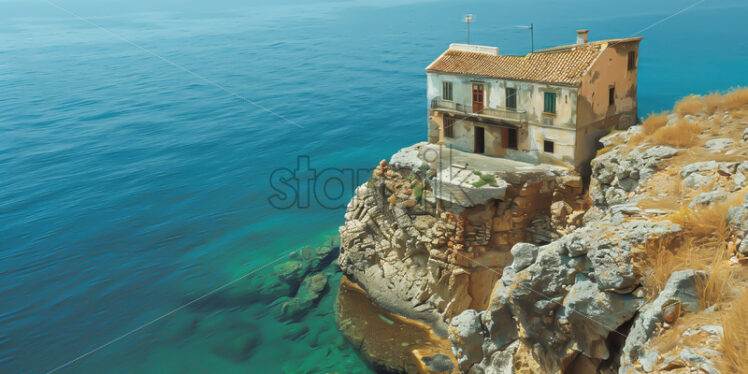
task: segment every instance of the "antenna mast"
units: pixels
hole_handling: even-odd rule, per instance
[[[531,35],[531,52],[534,52],[534,24],[531,23],[530,27]]]
[[[529,29],[531,33],[531,52],[534,52],[534,24],[531,23],[530,26],[516,26],[516,28],[521,29]]]
[[[469,14],[464,17],[464,22],[466,22],[467,26],[467,44],[470,44],[470,23],[471,23],[473,19],[473,15],[471,14]]]

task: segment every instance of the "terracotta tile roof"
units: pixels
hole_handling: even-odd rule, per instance
[[[540,82],[572,86],[579,85],[582,77],[608,43],[604,42],[594,42],[585,44],[560,47],[528,54],[524,56],[496,55],[452,49],[446,51],[425,70],[429,71],[474,75],[502,79]]]

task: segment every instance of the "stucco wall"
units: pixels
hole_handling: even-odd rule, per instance
[[[628,52],[633,51],[638,55],[638,41],[624,42],[605,49],[582,80],[578,93],[578,128],[593,123],[616,114],[632,114],[636,118],[637,68],[628,71]],[[610,86],[615,86],[615,102],[612,107],[608,103]]]
[[[472,106],[472,83],[479,82],[484,84],[484,107],[502,110],[505,109],[506,96],[505,87],[517,88],[517,110],[527,112],[527,118],[529,122],[547,124],[556,126],[575,127],[577,122],[576,114],[577,102],[577,87],[556,86],[539,83],[504,80],[473,76],[428,72],[427,77],[427,95],[429,108],[433,99],[442,97],[442,82],[450,80],[453,84],[453,101],[471,110]],[[543,115],[544,92],[553,92],[557,94],[556,115]]]
[[[613,129],[624,129],[636,123],[638,118],[637,103],[638,39],[613,45],[605,49],[583,79],[578,91],[577,108],[577,144],[575,165],[579,171],[586,175],[589,171],[588,164],[597,151],[597,140]],[[628,54],[631,50],[637,54],[637,68],[628,70]],[[611,86],[615,86],[614,105],[609,105],[609,90]]]

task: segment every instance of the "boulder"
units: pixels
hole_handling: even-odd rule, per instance
[[[297,320],[308,314],[309,310],[315,306],[319,299],[323,296],[327,289],[328,276],[324,273],[319,273],[306,277],[303,281],[295,297],[291,298],[281,298],[277,300],[276,311],[279,319],[284,320]]]
[[[292,261],[285,262],[275,266],[274,268],[274,272],[278,278],[290,285],[298,286],[302,280],[309,270],[308,265],[301,261],[295,260],[290,260]]]
[[[482,345],[484,337],[484,331],[481,322],[481,314],[474,310],[468,309],[451,319],[449,330],[449,339],[451,343],[461,371],[466,372],[476,363],[483,358]]]
[[[712,150],[714,152],[720,151],[731,146],[734,142],[734,140],[729,138],[720,138],[718,139],[711,139],[706,142],[705,148]]]
[[[597,284],[589,280],[578,281],[572,286],[563,303],[564,307],[561,313],[561,318],[565,319],[564,323],[570,324],[571,332],[577,344],[576,349],[589,358],[608,359],[609,353],[606,344],[606,340],[609,334],[631,318],[642,304],[644,300],[628,295],[621,295],[611,292],[605,292],[600,290]]]
[[[642,307],[632,326],[624,345],[621,360],[621,372],[626,372],[633,367],[633,363],[642,358],[655,352],[650,352],[649,342],[663,322],[663,310],[667,310],[668,306],[676,302],[680,304],[680,309],[685,312],[697,313],[700,307],[697,284],[706,277],[704,272],[689,270],[683,270],[672,273],[665,287],[654,301]]]
[[[725,200],[728,196],[727,193],[721,190],[711,191],[702,193],[697,195],[692,201],[689,205],[689,208],[694,209],[699,208],[703,206],[712,204],[716,202]]]
[[[538,247],[532,244],[528,243],[516,243],[511,249],[511,253],[513,257],[512,266],[516,272],[522,270],[533,263],[537,256],[538,251]]]
[[[715,161],[701,161],[703,162],[698,162],[690,164],[682,168],[679,175],[683,178],[688,176],[693,173],[702,172],[709,172],[717,170],[719,167],[719,163]]]

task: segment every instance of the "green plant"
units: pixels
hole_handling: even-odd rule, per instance
[[[490,174],[485,174],[480,177],[480,181],[481,180],[494,187],[498,187],[498,184],[494,176]]]
[[[481,171],[477,170],[474,170],[473,173],[475,175],[480,176],[482,175]]]
[[[419,167],[420,170],[422,171],[426,171],[430,168],[428,164],[424,162],[425,163],[422,163]]]
[[[477,188],[479,188],[489,183],[483,180],[484,179],[480,179],[477,181],[472,183],[473,186]]]
[[[415,185],[414,190],[414,197],[417,202],[420,202],[422,197],[423,189],[423,185],[420,183],[419,183]]]

